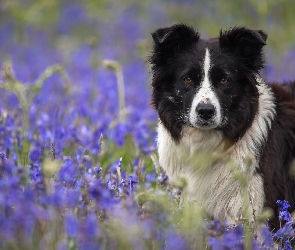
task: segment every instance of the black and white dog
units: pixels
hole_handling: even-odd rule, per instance
[[[150,60],[152,67],[153,79],[152,103],[158,113],[160,119],[158,127],[158,150],[160,163],[172,181],[178,179],[181,174],[188,178],[188,191],[190,199],[197,202],[207,210],[215,219],[226,220],[231,223],[235,223],[241,216],[243,209],[241,191],[241,182],[235,179],[232,171],[226,163],[218,162],[206,171],[201,167],[197,157],[198,152],[206,150],[220,153],[236,164],[241,172],[247,174],[248,182],[248,192],[252,201],[252,209],[259,213],[265,208],[272,208],[275,214],[270,226],[278,228],[279,223],[276,200],[287,200],[291,206],[290,212],[295,209],[295,180],[291,178],[289,173],[295,153],[295,106],[294,95],[295,83],[285,84],[266,84],[260,76],[260,71],[264,66],[264,59],[263,48],[266,44],[267,35],[259,30],[251,30],[244,27],[236,27],[226,31],[221,31],[219,37],[206,40],[200,38],[200,34],[192,28],[182,24],[178,24],[170,27],[158,29],[152,34],[154,45]],[[246,166],[247,158],[252,158],[252,163],[250,169]]]

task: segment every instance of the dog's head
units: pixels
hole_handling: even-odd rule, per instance
[[[150,61],[152,65],[153,81],[152,103],[158,113],[162,123],[177,142],[181,138],[182,126],[190,126],[202,130],[217,129],[222,130],[229,139],[236,140],[245,129],[245,124],[252,124],[258,105],[258,94],[256,86],[256,78],[264,65],[264,58],[262,49],[265,44],[267,36],[262,31],[252,30],[242,27],[236,27],[226,31],[220,31],[220,37],[205,40],[200,38],[200,34],[192,28],[182,24],[178,24],[170,27],[158,29],[152,34],[154,45]]]

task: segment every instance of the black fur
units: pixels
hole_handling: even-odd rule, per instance
[[[264,64],[264,58],[263,54],[262,49],[266,44],[267,35],[263,31],[259,30],[258,31],[252,30],[242,27],[236,27],[224,32],[221,31],[219,40],[220,44],[220,48],[226,53],[226,52],[235,54],[235,56],[240,57],[242,64],[246,66],[246,70],[250,69],[257,73],[263,68]]]
[[[199,33],[192,28],[181,23],[170,27],[159,29],[152,34],[154,44],[150,62],[152,66],[153,81],[152,104],[157,111],[163,125],[170,133],[175,142],[180,142],[184,125],[191,126],[188,120],[188,112],[195,94],[199,87],[204,75],[202,68],[205,52],[205,47],[209,49],[212,62],[210,80],[221,104],[222,114],[223,119],[220,125],[214,129],[222,131],[225,139],[232,145],[240,139],[251,126],[258,110],[258,94],[256,77],[264,66],[264,59],[263,48],[266,44],[267,35],[259,30],[251,30],[244,27],[236,27],[226,31],[220,31],[220,37],[207,40],[201,39]],[[257,153],[260,159],[258,170],[264,181],[264,190],[266,198],[265,206],[274,209],[276,216],[278,215],[276,200],[288,200],[291,206],[291,211],[295,210],[295,182],[289,175],[290,166],[295,156],[295,83],[282,85],[272,84],[271,88],[274,93],[277,107],[277,114],[264,144]],[[277,217],[270,222],[272,227],[278,228],[278,222]],[[188,85],[184,80],[188,75],[192,81]],[[227,84],[223,85],[219,82],[224,78],[228,80]]]
[[[270,84],[275,95],[276,99],[277,109],[276,107],[277,114],[274,120],[267,140],[264,147],[262,148],[260,162],[260,168],[264,181],[264,187],[266,198],[265,206],[273,209],[275,216],[270,222],[271,227],[278,229],[280,225],[278,218],[278,209],[276,205],[276,200],[287,200],[291,206],[290,211],[295,211],[295,184],[294,177],[290,176],[291,166],[295,156],[295,101],[291,92],[286,92],[282,86],[277,84]],[[295,82],[286,85],[291,89],[295,89]]]
[[[153,79],[153,83],[152,104],[158,112],[161,120],[166,128],[170,131],[173,138],[177,141],[181,138],[182,125],[187,123],[185,118],[187,109],[190,104],[194,94],[203,76],[201,66],[204,55],[204,48],[207,47],[211,50],[214,64],[212,81],[214,82],[222,100],[223,108],[228,121],[220,128],[228,139],[233,143],[240,138],[251,125],[258,106],[257,100],[258,96],[256,85],[255,75],[263,65],[263,59],[262,48],[265,44],[266,35],[259,37],[262,32],[252,31],[245,28],[235,28],[229,31],[221,32],[221,37],[218,39],[203,40],[199,38],[199,33],[185,25],[176,25],[169,28],[160,29],[153,33],[154,43],[154,49],[150,61],[152,65]],[[186,74],[190,74],[193,79],[193,84],[187,85],[183,84],[183,78]],[[223,77],[230,78],[230,83],[225,86],[221,86],[218,82]],[[256,55],[251,53],[251,46],[255,46]],[[250,64],[249,58],[255,62],[255,66]],[[245,113],[242,117],[240,114],[240,109]],[[244,93],[243,97],[239,94]],[[184,39],[180,38],[184,35]]]

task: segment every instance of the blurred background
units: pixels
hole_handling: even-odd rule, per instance
[[[20,77],[28,81],[51,63],[59,62],[68,67],[72,67],[80,62],[82,67],[99,67],[99,61],[106,58],[118,60],[122,65],[139,59],[146,68],[145,62],[150,49],[151,41],[150,33],[158,27],[167,26],[180,22],[192,25],[202,33],[205,38],[219,35],[219,30],[241,25],[256,29],[262,29],[269,35],[266,50],[268,62],[266,77],[270,80],[288,80],[294,78],[295,34],[295,2],[291,0],[264,0],[258,1],[252,0],[222,1],[214,0],[210,1],[202,0],[166,0],[162,1],[148,0],[139,1],[131,0],[110,1],[106,0],[85,0],[81,1],[73,0],[33,0],[2,0],[0,4],[0,36],[1,40],[0,55],[1,60],[12,59]],[[26,68],[38,67],[35,72],[22,71]],[[144,84],[146,78],[136,80],[138,84]],[[75,60],[78,56],[81,60]]]
[[[119,145],[123,145],[125,136],[130,133],[134,134],[136,145],[146,151],[154,149],[153,145],[155,133],[156,114],[151,108],[149,103],[151,78],[147,61],[152,46],[151,32],[158,28],[181,22],[195,27],[205,37],[218,36],[220,29],[226,29],[235,26],[247,26],[253,29],[261,29],[268,33],[268,44],[265,48],[267,63],[262,75],[269,81],[289,81],[295,78],[295,1],[289,0],[238,0],[234,1],[202,0],[165,0],[161,1],[149,0],[138,1],[132,0],[109,1],[105,0],[50,0],[0,0],[0,64],[10,60],[17,79],[25,84],[31,85],[47,67],[56,63],[62,66],[69,79],[68,84],[55,74],[47,79],[30,107],[31,130],[38,129],[38,134],[43,136],[43,143],[50,148],[50,142],[60,140],[62,149],[66,137],[88,147],[102,133]],[[124,80],[127,122],[119,120],[117,79],[115,72],[104,67],[102,62],[106,59],[116,60],[120,65]],[[19,102],[14,94],[0,89],[0,108],[7,111],[17,109]]]

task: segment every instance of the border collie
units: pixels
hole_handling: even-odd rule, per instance
[[[248,180],[247,190],[251,201],[252,210],[258,214],[265,208],[274,209],[274,218],[269,222],[272,228],[279,227],[277,200],[287,200],[291,206],[291,210],[295,210],[295,181],[289,174],[295,152],[295,106],[294,95],[295,83],[283,84],[266,84],[259,74],[264,66],[263,48],[266,44],[267,35],[262,30],[253,30],[243,27],[235,27],[225,31],[220,31],[219,37],[210,39],[201,39],[199,33],[192,28],[181,23],[173,26],[159,29],[152,33],[154,43],[150,62],[152,66],[152,104],[157,111],[160,119],[158,126],[158,150],[160,164],[172,181],[177,179],[182,175],[187,177],[189,199],[198,203],[215,219],[236,223],[242,214],[243,208],[241,182],[234,178],[233,169],[230,169],[225,161],[212,161],[212,165],[204,170],[198,156],[200,152],[214,151],[230,160]],[[211,157],[209,153],[202,156]]]

